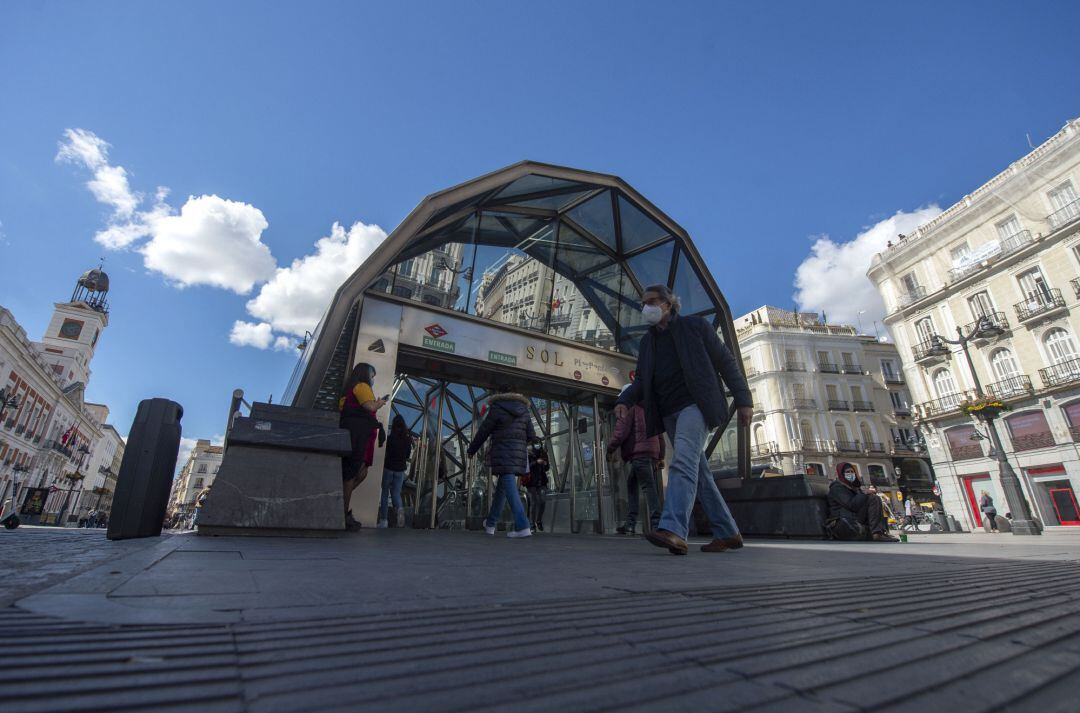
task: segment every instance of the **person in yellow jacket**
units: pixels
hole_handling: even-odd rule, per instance
[[[349,431],[351,443],[351,453],[342,460],[343,491],[346,528],[356,529],[361,526],[351,513],[350,502],[353,491],[366,478],[368,469],[373,460],[376,439],[382,427],[375,414],[386,404],[386,400],[375,397],[372,387],[376,371],[369,363],[360,363],[355,366],[346,382],[339,400],[340,426]]]

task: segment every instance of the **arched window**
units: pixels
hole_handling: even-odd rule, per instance
[[[760,423],[754,426],[753,435],[753,445],[762,446],[766,441],[764,428]]]
[[[918,342],[925,344],[931,342],[936,333],[931,317],[925,317],[915,322],[915,329],[917,336]]]
[[[956,392],[957,391],[955,382],[950,371],[945,368],[941,368],[934,373],[932,379],[933,384],[936,395],[940,399],[947,405],[951,405],[958,401],[959,397]]]
[[[995,375],[998,380],[1004,380],[1016,376],[1020,373],[1018,366],[1014,357],[1010,350],[1005,348],[1001,348],[993,352],[990,357],[990,362]]]
[[[799,426],[800,436],[804,444],[811,443],[814,439],[814,432],[812,426],[808,420],[801,421]]]
[[[836,438],[838,442],[849,443],[850,439],[846,426],[841,422],[836,422],[835,424]]]
[[[1069,360],[1076,356],[1076,350],[1075,345],[1070,335],[1066,330],[1059,328],[1055,328],[1048,331],[1044,337],[1044,342],[1049,358],[1053,364],[1059,364]]]
[[[874,441],[869,423],[863,422],[859,425],[863,446],[868,447]]]

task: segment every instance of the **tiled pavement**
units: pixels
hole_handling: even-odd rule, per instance
[[[0,711],[132,710],[242,711],[357,710],[453,711],[538,710],[853,711],[1080,711],[1080,538],[1020,545],[1011,540],[926,540],[926,544],[829,546],[818,543],[754,543],[739,553],[674,558],[637,542],[605,538],[546,537],[518,543],[471,533],[369,531],[332,541],[175,537],[120,556],[0,612]],[[86,549],[114,550],[101,541]]]

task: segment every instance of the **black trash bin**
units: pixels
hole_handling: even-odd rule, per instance
[[[113,540],[156,536],[160,535],[179,450],[183,409],[178,403],[164,398],[141,400],[128,438],[117,479],[107,533],[108,539]]]

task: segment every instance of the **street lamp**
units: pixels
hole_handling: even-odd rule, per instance
[[[308,346],[311,339],[313,339],[313,334],[309,331],[305,330],[304,336],[301,342],[296,345],[296,348],[301,351],[305,351]]]
[[[998,462],[999,476],[1006,501],[1013,515],[1011,531],[1015,535],[1041,535],[1041,529],[1033,518],[1030,507],[1024,495],[1017,476],[1008,460],[995,424],[997,413],[989,408],[973,416],[978,420],[985,422],[992,447],[991,457]],[[941,342],[960,346],[972,376],[978,398],[984,398],[982,386],[974,366],[968,347],[969,342],[974,339],[987,339],[997,337],[1004,333],[1003,327],[985,316],[979,319],[966,335],[959,325],[956,329],[958,337],[953,340],[938,336]],[[976,440],[986,437],[976,430]]]
[[[4,413],[7,408],[17,409],[19,404],[18,400],[13,391],[8,389],[6,388],[0,388],[0,421],[3,420]]]

